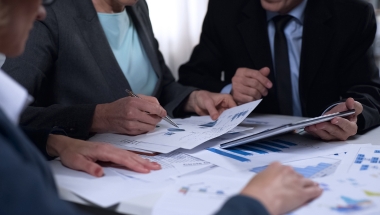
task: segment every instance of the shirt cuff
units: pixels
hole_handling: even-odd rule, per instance
[[[222,89],[220,93],[225,94],[230,94],[232,89],[232,84],[229,84],[227,85]]]

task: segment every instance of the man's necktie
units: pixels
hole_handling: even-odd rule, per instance
[[[288,115],[293,115],[293,106],[291,78],[290,66],[288,53],[288,49],[286,37],[284,33],[284,29],[286,25],[290,20],[293,17],[289,15],[280,15],[273,18],[273,23],[274,21],[276,31],[275,32],[274,52],[275,70],[276,83],[277,93],[281,114]]]

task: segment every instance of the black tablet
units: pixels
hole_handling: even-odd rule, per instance
[[[241,139],[235,140],[230,142],[224,143],[219,146],[222,148],[227,148],[249,143],[266,138],[274,136],[280,134],[288,132],[301,128],[327,121],[331,120],[336,117],[342,117],[351,115],[355,113],[355,109],[345,111],[329,114],[317,117],[304,120],[292,123],[279,126],[275,128],[266,130]]]

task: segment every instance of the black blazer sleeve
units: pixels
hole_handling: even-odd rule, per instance
[[[224,205],[215,215],[229,215],[233,214],[244,215],[270,215],[264,206],[258,201],[252,198],[240,195],[233,197],[227,201]]]
[[[50,15],[43,22],[39,21],[35,22],[27,43],[25,51],[23,55],[15,59],[7,58],[2,68],[12,77],[27,89],[29,93],[35,98],[35,102],[25,110],[20,119],[21,125],[37,128],[52,128],[57,126],[65,130],[69,136],[76,138],[84,139],[88,137],[96,105],[92,104],[65,105],[59,104],[45,103],[49,98],[54,97],[57,92],[49,91],[50,81],[54,75],[54,68],[61,66],[55,64],[58,56],[58,41],[59,37],[57,28],[58,24],[53,12],[48,7],[47,11]],[[71,84],[76,84],[73,79]],[[66,53],[70,55],[75,53]]]

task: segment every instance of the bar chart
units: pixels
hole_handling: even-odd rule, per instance
[[[306,138],[300,135],[287,135],[280,138],[275,138],[256,142],[225,149],[220,148],[219,144],[189,154],[189,155],[196,157],[232,171],[241,171],[250,170],[253,168],[265,166],[275,161],[279,161],[283,163],[329,155],[343,152],[347,150],[347,146],[339,143],[335,144],[324,143],[310,138]],[[325,174],[322,169],[326,170],[331,168],[335,168],[334,162],[321,162],[316,163],[314,162],[310,164],[310,167],[304,166],[299,166],[306,169],[303,171],[311,171],[311,168],[318,169],[321,175]],[[307,177],[312,177],[319,174],[314,174]]]
[[[371,147],[363,147],[359,149],[353,158],[351,162],[353,162],[349,165],[349,169],[348,172],[362,172],[375,171],[379,171],[380,169],[380,146],[375,146]]]
[[[317,158],[312,158],[286,163],[283,165],[288,165],[293,167],[296,172],[302,175],[307,178],[316,178],[328,176],[333,174],[340,163],[340,160],[338,159],[329,158],[325,157],[315,157]],[[267,165],[262,167],[252,168],[250,171],[257,173],[258,173],[266,169]]]

